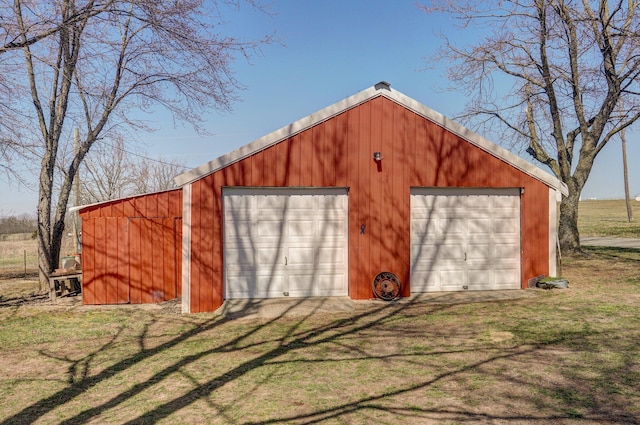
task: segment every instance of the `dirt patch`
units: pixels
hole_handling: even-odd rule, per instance
[[[5,297],[0,294],[0,308],[5,307],[33,306],[41,306],[46,304],[50,304],[50,299],[48,294],[40,293],[16,297]]]
[[[82,300],[82,295],[76,295],[57,297],[55,301],[51,301],[49,292],[45,290],[40,290],[40,286],[37,279],[26,279],[20,278],[14,279],[0,278],[0,309],[5,308],[27,308],[33,310],[53,311],[58,310],[80,309],[91,310],[136,309],[144,311],[156,311],[171,314],[181,314],[181,298],[155,304],[130,304],[108,305],[83,305]]]
[[[489,334],[489,339],[493,342],[501,342],[510,340],[514,338],[514,334],[512,332],[506,331],[491,331]]]

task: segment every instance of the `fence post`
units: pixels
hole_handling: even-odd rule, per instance
[[[27,259],[26,250],[27,249],[23,250],[24,256],[24,278],[26,281],[27,277]]]

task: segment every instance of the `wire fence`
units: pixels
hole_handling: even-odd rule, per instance
[[[3,235],[0,239],[0,276],[7,277],[27,277],[37,274],[38,266],[37,241],[35,239],[31,239],[31,235]]]
[[[26,278],[37,277],[38,269],[38,250],[37,241],[32,234],[26,233],[24,234],[0,234],[0,278],[18,278],[22,277]],[[73,238],[70,234],[62,239],[61,254],[61,260],[66,256],[72,255],[76,250]]]

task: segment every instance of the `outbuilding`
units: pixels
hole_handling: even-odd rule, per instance
[[[130,304],[157,303],[172,300],[181,296],[182,238],[182,190],[177,189],[82,206],[79,212],[82,223],[82,295],[84,304]]]
[[[181,213],[172,223],[181,223],[180,276],[183,313],[213,311],[226,299],[245,298],[347,296],[357,301],[374,297],[372,283],[382,272],[400,283],[400,296],[437,291],[524,289],[532,277],[556,274],[556,207],[558,198],[567,189],[558,179],[519,157],[381,82],[221,157],[175,177],[180,190]],[[99,279],[87,282],[100,288]],[[146,255],[129,249],[128,255]],[[115,255],[107,246],[104,254]]]

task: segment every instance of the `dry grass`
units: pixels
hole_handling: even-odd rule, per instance
[[[25,276],[25,267],[28,275],[34,274],[37,270],[37,241],[32,239],[27,240],[0,240],[0,277],[8,277]]]
[[[38,266],[37,245],[37,240],[29,238],[22,240],[10,239],[0,240],[0,279],[7,278],[25,277],[25,271],[27,277],[33,277],[37,275]],[[62,244],[61,252],[62,256],[69,255],[74,252],[73,241],[70,237],[65,237]]]
[[[571,287],[565,290],[531,290],[531,297],[511,301],[446,305],[422,303],[410,304],[359,305],[355,313],[315,314],[308,317],[282,317],[271,320],[240,319],[227,321],[212,314],[181,316],[160,309],[92,307],[62,305],[0,303],[0,353],[7,366],[0,373],[0,424],[168,423],[253,424],[398,424],[465,423],[588,424],[639,423],[640,415],[640,251],[593,248],[584,257],[568,260],[564,268]]]
[[[579,205],[579,213],[578,226],[581,236],[608,236],[640,238],[640,202],[634,200],[631,202],[633,213],[634,221],[629,224],[627,213],[625,200],[595,200],[593,201],[581,201]]]

